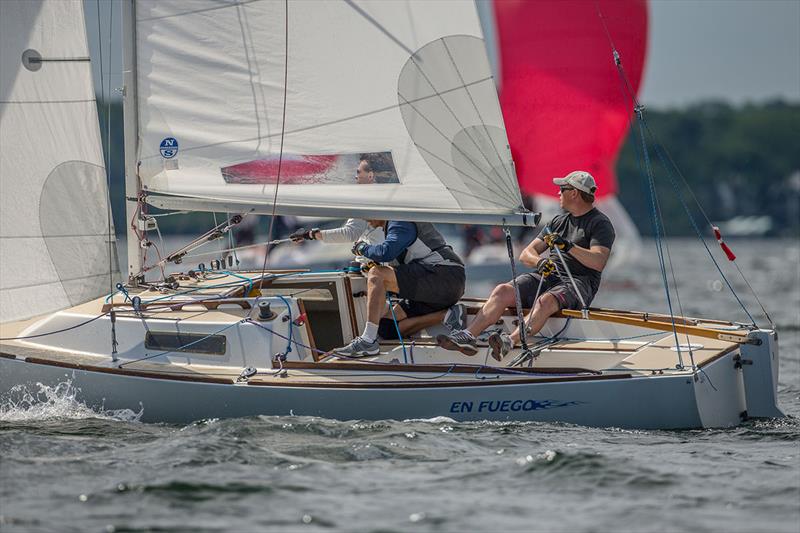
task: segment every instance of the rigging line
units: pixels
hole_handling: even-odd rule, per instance
[[[111,137],[110,133],[111,121],[111,110],[110,95],[111,91],[109,75],[107,92],[104,78],[102,34],[100,24],[100,2],[96,0],[97,11],[98,39],[100,58],[101,93],[106,105],[106,138],[104,159],[106,168],[107,194],[106,199],[106,209],[108,233],[109,237],[112,232],[111,189],[111,152],[110,147]],[[112,308],[110,312],[110,326],[112,354],[112,361],[117,361],[117,348],[118,344],[115,327],[116,316]],[[108,238],[108,255],[109,283],[110,291],[114,291],[113,266],[113,248],[116,240]],[[110,69],[110,49],[113,14],[113,1],[109,5],[109,47],[109,71]]]
[[[502,164],[503,160],[497,147],[493,141],[489,133],[487,124],[484,120],[480,111],[472,96],[471,92],[465,88],[465,90],[482,125],[487,138],[490,142],[497,158]],[[454,59],[445,39],[441,38],[442,42],[455,71],[457,74],[462,85],[464,85],[465,81],[459,69],[458,69]],[[515,183],[516,179],[508,172],[508,170],[504,164],[503,167],[506,172],[506,176],[509,180],[513,179]]]
[[[249,245],[237,246],[217,251],[207,252],[202,252],[194,254],[188,254],[182,257],[184,259],[211,256],[221,252],[221,253],[234,252],[251,248],[279,244],[290,241],[290,239],[276,239],[278,240],[266,241]]]
[[[605,18],[600,8],[598,0],[594,0],[595,5],[598,16],[600,18],[604,32],[608,40],[610,46],[612,50],[617,51],[615,46],[611,35],[606,23]]]
[[[284,135],[291,135],[346,122],[374,115],[395,109],[407,104],[397,103],[368,111],[315,124],[294,129],[279,133],[265,135],[260,138],[265,139]],[[235,143],[244,143],[259,140],[258,136],[247,138],[211,143],[185,148],[181,148],[181,152],[186,152]],[[493,81],[493,77],[490,76],[473,81],[467,84],[463,87],[459,86],[448,89],[440,92],[440,94],[446,94],[460,90],[467,87]],[[407,102],[411,103],[416,103],[434,98],[438,95],[421,96]],[[161,154],[156,154],[142,157],[142,161],[159,157]]]
[[[665,240],[666,252],[673,284],[673,287],[678,305],[680,316],[685,316],[682,306],[682,304],[679,293],[678,283],[675,275],[675,271],[671,257],[670,249],[668,241]],[[686,339],[686,344],[689,354],[692,368],[695,368],[695,364],[693,350],[688,331],[685,333]],[[676,343],[676,350],[680,351],[680,346]],[[666,230],[664,230],[665,236],[666,239]]]
[[[397,38],[375,19],[351,0],[344,0],[344,2],[374,26],[386,36],[410,55],[413,56],[415,52],[408,47]]]
[[[99,315],[85,321],[81,323],[58,330],[48,332],[39,334],[23,336],[4,338],[0,338],[0,341],[8,341],[21,340],[44,337],[50,335],[61,333],[73,330],[86,325],[95,321],[109,314],[110,313],[104,313]]]
[[[253,110],[255,118],[257,134],[259,138],[255,149],[255,153],[259,153],[261,144],[261,122],[259,112],[258,97],[256,93],[256,83],[254,83],[253,68],[253,63],[250,56],[250,50],[245,41],[250,41],[250,46],[252,46],[252,39],[249,27],[242,19],[242,15],[240,5],[236,4],[236,13],[242,36],[242,46],[247,66],[247,71],[250,83],[250,87],[253,100]],[[256,61],[255,66],[257,71],[256,76],[260,81],[260,71],[258,71],[258,64]]]
[[[272,240],[277,204],[277,200],[282,168],[285,134],[288,85],[289,26],[289,1],[285,0],[285,37],[284,84],[282,118],[278,167],[274,191],[272,211],[268,232],[267,239]],[[265,251],[264,260],[262,264],[262,278],[264,275],[269,262],[270,252],[270,248],[268,245]],[[266,187],[262,187],[262,195],[265,188]]]
[[[458,116],[437,89],[429,77],[418,63],[416,59],[412,56],[410,59],[414,65],[434,92],[439,98],[461,129],[470,140],[476,148],[478,152],[483,158],[489,167],[492,168],[492,164],[488,157],[481,148],[481,147],[478,143],[468,131]],[[513,195],[513,192],[509,189],[507,184],[501,180],[499,183],[508,192]],[[421,115],[423,114],[412,105],[412,109]],[[423,117],[429,124],[433,125],[433,123],[425,117]],[[407,99],[398,91],[398,95],[405,100]],[[442,134],[444,138],[451,142],[450,139]],[[459,74],[459,78],[461,78],[460,73]],[[502,165],[502,159],[500,161]]]
[[[454,144],[451,144],[461,155],[484,175],[488,181],[496,185],[498,184],[472,160],[461,148]],[[422,118],[440,135],[449,142],[449,138],[435,125],[416,108],[405,99],[399,92],[397,95],[411,105],[412,109]],[[506,197],[507,200],[514,202],[517,198],[510,198]],[[474,178],[471,178],[481,184],[482,182]],[[467,174],[462,171],[462,173]]]
[[[641,140],[641,154],[636,148],[637,160],[641,172],[642,155],[644,160],[646,175],[650,190],[654,232],[656,237],[657,253],[671,318],[679,364],[683,367],[682,357],[671,300],[669,285],[666,274],[666,268],[664,262],[659,226],[659,218],[663,228],[663,220],[657,198],[652,170],[644,134],[645,123],[643,116],[643,107],[639,103],[622,65],[621,57],[617,50],[603,14],[599,5],[599,1],[595,0],[595,6],[602,25],[612,51],[614,61],[622,86],[623,98],[630,97],[639,127],[639,136]],[[667,249],[673,280],[675,280],[674,271],[669,253],[669,248],[667,244]],[[632,119],[629,115],[629,129],[633,128]],[[677,288],[677,282],[675,282],[676,297],[678,295]]]
[[[663,225],[663,220],[660,219],[660,212],[657,199],[655,184],[644,134],[644,129],[642,125],[641,110],[637,108],[638,127],[647,180],[649,187],[652,216],[657,248],[657,254],[671,319],[672,323],[672,328],[675,339],[679,365],[683,367],[682,355],[680,349],[680,344],[678,339],[668,280],[666,274],[666,268],[664,263],[663,250],[661,242],[661,231],[659,225],[659,220]]]
[[[699,239],[705,248],[714,265],[735,298],[753,324],[756,325],[756,322],[738,295],[730,282],[725,275],[710,249],[709,249],[695,220],[679,189],[672,173],[669,169],[669,167],[665,167],[668,176],[678,199],[685,211],[693,228]],[[661,145],[654,139],[656,151],[662,161],[665,165],[663,157],[660,151]]]
[[[680,201],[698,237],[702,242],[712,261],[741,306],[754,325],[757,325],[754,319],[741,301],[708,247],[678,187],[670,168],[674,170],[682,180],[685,189],[688,190],[698,208],[703,215],[709,226],[715,227],[706,214],[685,177],[666,149],[649,127],[645,121],[645,127],[648,134],[655,147],[658,154]],[[746,277],[739,267],[735,260],[733,260],[734,265],[758,303],[766,317],[772,325],[772,320],[754,289],[750,284]],[[665,159],[671,164],[667,165]]]

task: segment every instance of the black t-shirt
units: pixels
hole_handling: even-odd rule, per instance
[[[543,240],[547,228],[552,232],[556,233],[580,247],[588,249],[592,246],[597,245],[611,249],[615,238],[615,231],[608,217],[596,208],[593,208],[582,216],[576,217],[568,213],[558,214],[543,228],[538,237]],[[599,286],[601,276],[600,272],[585,266],[569,254],[562,254],[573,276],[587,279],[595,291]],[[553,251],[552,258],[558,267],[563,270],[562,265]],[[568,279],[565,272],[561,272],[563,279]]]

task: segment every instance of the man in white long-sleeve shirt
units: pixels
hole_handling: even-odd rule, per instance
[[[351,218],[346,221],[344,225],[338,228],[323,230],[316,228],[309,230],[301,229],[289,236],[294,242],[298,243],[304,240],[318,240],[328,243],[352,243],[358,241],[364,241],[374,245],[383,242],[385,236],[382,228],[373,228],[368,225],[366,220]],[[355,177],[358,184],[370,184],[375,182],[375,174],[372,165],[368,159],[364,158],[360,160]]]

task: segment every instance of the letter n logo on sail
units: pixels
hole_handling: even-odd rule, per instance
[[[178,151],[178,141],[174,138],[164,138],[160,144],[160,152],[163,158],[168,159],[172,159],[177,155]]]

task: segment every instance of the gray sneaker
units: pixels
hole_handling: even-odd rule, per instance
[[[466,330],[458,330],[448,335],[437,335],[437,342],[439,346],[449,350],[455,350],[469,356],[474,356],[478,352],[476,340],[472,334]]]
[[[491,349],[491,355],[495,360],[500,361],[507,355],[513,346],[513,343],[509,335],[505,333],[493,332],[488,338],[488,343]]]
[[[448,309],[442,323],[447,327],[448,327],[451,333],[464,329],[466,325],[466,307],[462,304],[455,304]]]
[[[358,336],[346,346],[333,350],[334,355],[352,358],[357,358],[376,355],[380,354],[380,347],[377,340],[371,342],[360,336]]]

